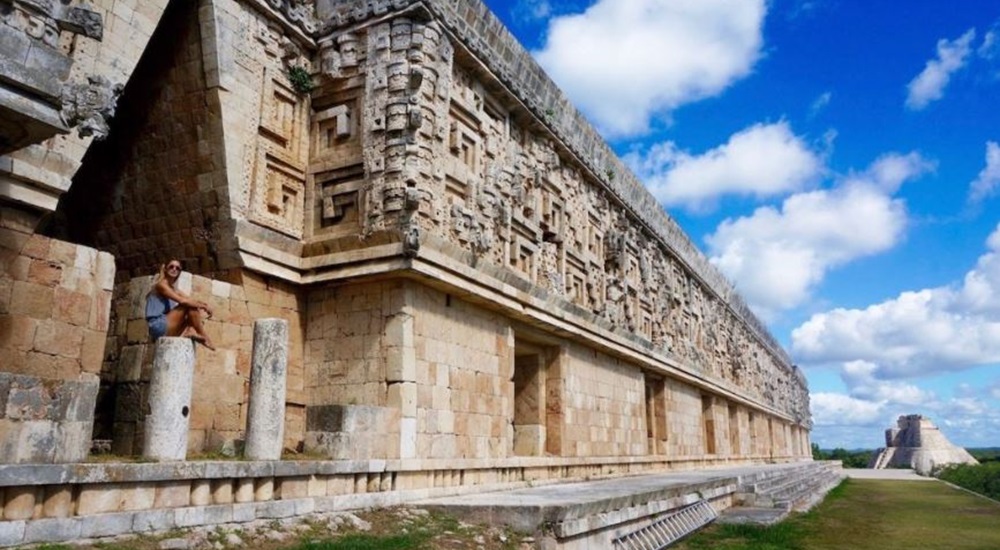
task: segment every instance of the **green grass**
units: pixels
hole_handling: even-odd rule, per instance
[[[831,492],[822,504],[809,513],[794,515],[785,521],[770,527],[723,525],[712,526],[684,541],[678,548],[693,550],[820,550],[831,549],[882,550],[895,548],[957,550],[983,550],[1000,548],[1000,530],[995,527],[1000,520],[1000,505],[954,489],[941,483],[917,481],[847,480]]]
[[[294,550],[416,550],[428,548],[425,544],[429,538],[426,534],[416,533],[382,537],[364,534],[355,534],[343,536],[333,540],[313,542],[306,542],[294,548]]]

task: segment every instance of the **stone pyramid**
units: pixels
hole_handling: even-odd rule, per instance
[[[897,421],[898,427],[887,429],[885,433],[887,447],[878,450],[868,467],[876,469],[890,468],[911,468],[921,475],[930,475],[935,468],[958,463],[979,464],[964,448],[952,444],[930,420],[918,414],[900,416]]]

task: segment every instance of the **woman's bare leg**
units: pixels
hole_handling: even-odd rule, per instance
[[[189,337],[201,343],[211,350],[216,349],[205,332],[201,319],[200,311],[195,308],[189,308],[182,306],[178,306],[171,310],[167,315],[167,327],[166,336]]]
[[[215,350],[215,348],[204,329],[202,321],[200,308],[187,308],[187,313],[186,318],[188,323],[195,333],[200,339],[201,343],[211,350]]]

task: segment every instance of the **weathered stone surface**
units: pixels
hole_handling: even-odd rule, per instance
[[[898,418],[896,428],[887,429],[885,433],[886,447],[877,450],[868,467],[877,469],[894,467],[911,468],[921,475],[929,475],[937,469],[952,464],[979,464],[965,449],[951,443],[929,419],[920,415],[903,415]]]
[[[245,455],[250,459],[261,460],[278,460],[281,456],[283,441],[285,402],[288,355],[288,322],[282,319],[260,319],[255,322],[250,387],[250,399],[247,420]]]
[[[38,543],[47,542],[70,541],[79,539],[81,535],[82,520],[79,518],[58,518],[56,519],[40,519],[29,522],[26,526],[24,538],[24,543]]]
[[[23,541],[26,528],[26,522],[22,520],[20,521],[6,521],[0,522],[0,545],[5,546],[14,546],[22,543]]]
[[[146,436],[143,448],[143,456],[157,460],[183,460],[186,456],[191,403],[191,396],[195,364],[194,344],[190,339],[182,338],[162,337],[157,342],[152,379],[150,383],[149,407],[150,413],[147,417],[145,428]]]
[[[107,537],[126,534],[131,532],[134,519],[135,513],[109,513],[96,516],[81,517],[81,528],[80,537],[85,538]]]

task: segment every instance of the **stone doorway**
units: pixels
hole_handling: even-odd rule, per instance
[[[559,455],[559,440],[558,436],[562,408],[561,397],[557,389],[559,348],[526,341],[515,337],[514,376],[513,454],[519,456],[542,456],[547,453]]]

